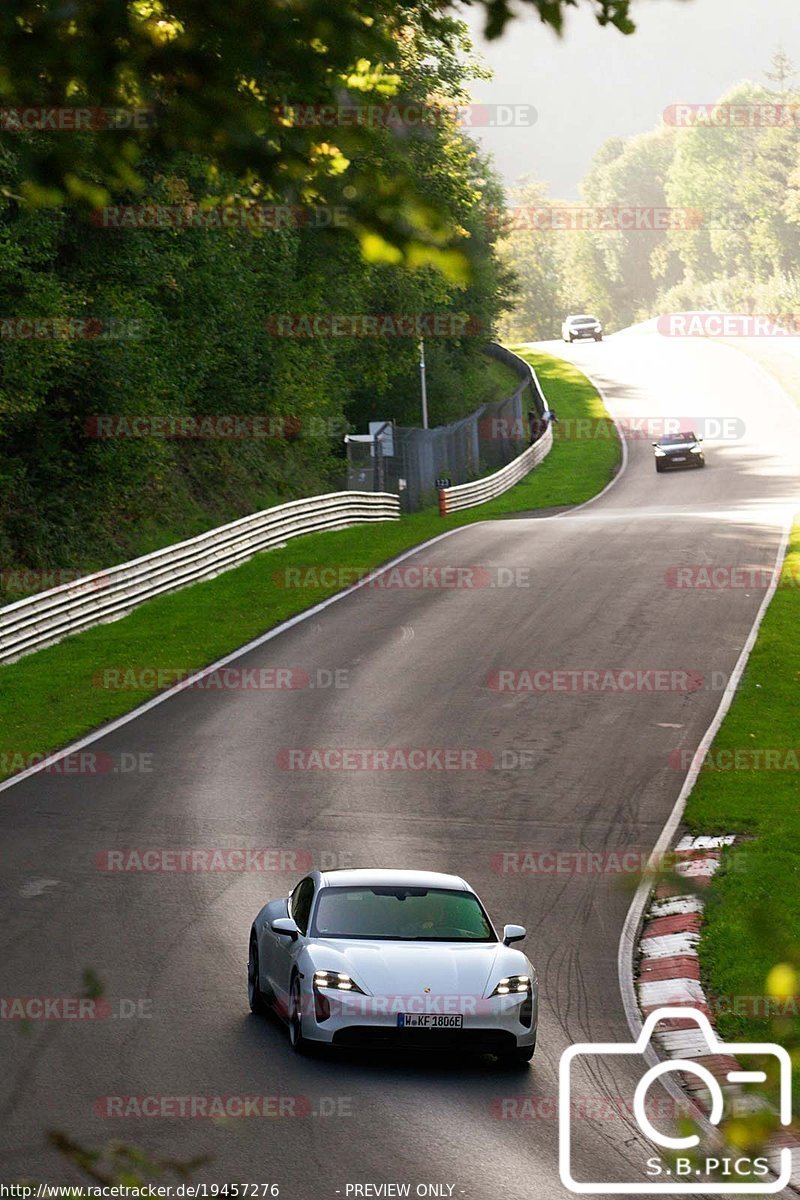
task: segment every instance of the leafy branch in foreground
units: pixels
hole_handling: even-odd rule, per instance
[[[103,1186],[121,1185],[140,1186],[166,1174],[171,1174],[183,1179],[189,1178],[193,1172],[211,1161],[210,1156],[202,1155],[185,1160],[153,1158],[136,1146],[125,1143],[113,1142],[102,1148],[88,1148],[61,1131],[53,1130],[46,1135],[48,1142],[70,1165],[78,1170],[94,1185]],[[76,1189],[76,1194],[80,1194],[80,1189]]]
[[[220,173],[235,177],[243,195],[258,199],[286,198],[291,202],[348,203],[355,216],[356,232],[369,248],[384,244],[402,251],[443,248],[457,240],[447,211],[427,203],[404,156],[407,131],[360,119],[323,123],[297,118],[298,106],[306,115],[327,109],[377,112],[388,103],[434,105],[454,99],[453,92],[419,91],[420,71],[410,69],[450,58],[463,28],[442,0],[265,0],[227,6],[206,0],[75,0],[67,6],[44,0],[10,0],[0,8],[0,140],[19,142],[24,160],[22,198],[29,203],[95,207],[122,193],[142,191],[142,160],[200,153],[208,160],[210,188]],[[81,132],[65,126],[46,139],[38,127],[25,124],[38,108],[45,114],[64,109],[88,111]],[[587,0],[600,22],[630,33],[629,0]],[[512,16],[507,0],[478,0],[486,11],[488,36],[498,36]],[[579,0],[527,0],[550,27],[560,30],[564,12]],[[392,169],[375,169],[371,154],[378,148],[382,163]],[[31,128],[32,136],[22,139],[18,128]]]

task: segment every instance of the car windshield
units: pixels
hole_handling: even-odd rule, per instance
[[[312,933],[318,937],[379,940],[420,941],[496,942],[497,938],[477,897],[472,892],[407,886],[354,886],[323,888],[317,905]]]
[[[583,316],[579,317],[573,318],[571,323],[576,324],[596,324],[598,320],[594,317],[590,316]]]
[[[673,435],[665,436],[660,439],[658,444],[661,446],[666,446],[683,444],[690,442],[697,441],[694,432],[686,432]]]

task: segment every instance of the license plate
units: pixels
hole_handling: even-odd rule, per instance
[[[461,1029],[463,1025],[463,1014],[405,1013],[398,1013],[398,1028],[429,1029]]]
[[[672,461],[678,463],[678,462],[682,463],[686,461],[686,458],[683,456],[673,456]]]

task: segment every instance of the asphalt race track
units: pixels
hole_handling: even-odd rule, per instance
[[[45,1143],[46,1130],[60,1129],[88,1145],[123,1139],[169,1159],[211,1155],[194,1180],[277,1183],[282,1197],[333,1199],[355,1183],[438,1184],[455,1197],[551,1200],[568,1195],[558,1177],[557,1103],[559,1054],[575,1041],[630,1041],[617,983],[617,945],[632,891],[611,854],[647,855],[673,806],[686,773],[673,752],[694,749],[712,718],[763,597],[763,589],[683,590],[669,586],[670,570],[683,565],[773,565],[787,516],[800,507],[800,417],[758,366],[727,346],[633,330],[596,344],[548,347],[585,367],[603,388],[616,417],[739,417],[745,436],[706,444],[707,469],[656,475],[648,438],[630,441],[628,469],[596,503],[549,519],[517,519],[471,527],[419,553],[424,564],[482,568],[474,589],[363,588],[238,660],[241,667],[283,667],[342,672],[348,687],[183,691],[89,747],[153,769],[81,775],[36,774],[0,793],[3,922],[0,934],[3,997],[77,995],[84,967],[98,972],[108,1001],[136,1014],[99,1020],[1,1021],[0,1178],[69,1182],[79,1179]],[[247,1010],[245,964],[250,921],[265,899],[288,892],[309,860],[325,866],[405,866],[461,873],[477,888],[496,923],[522,921],[541,985],[539,1045],[530,1071],[500,1071],[492,1059],[296,1057],[279,1022],[254,1018]],[[605,1116],[575,1122],[575,1172],[581,1179],[640,1181],[650,1149],[617,1100],[632,1097],[636,1076],[596,1064],[579,1080],[582,1098],[607,1101]],[[294,850],[301,869],[282,872],[113,873],[96,865],[107,849],[244,847]],[[704,677],[692,690],[515,692],[489,687],[492,672],[535,670],[674,670]],[[289,770],[288,748],[456,748],[477,752],[478,770]],[[272,1096],[279,1115],[228,1119],[108,1118],[103,1096]]]

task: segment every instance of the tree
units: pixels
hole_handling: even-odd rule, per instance
[[[548,193],[547,185],[527,178],[512,193],[512,204],[508,212],[504,235],[499,244],[501,262],[513,273],[516,284],[514,308],[505,320],[503,333],[513,341],[535,340],[556,336],[562,315],[563,253],[563,235],[554,230],[548,216],[554,204]]]
[[[771,68],[765,72],[766,78],[778,85],[778,91],[782,95],[789,91],[791,83],[796,77],[796,70],[794,64],[780,43],[771,59]]]
[[[287,314],[464,314],[471,324],[463,337],[434,338],[428,350],[431,422],[462,416],[483,401],[476,394],[482,347],[492,335],[504,301],[505,280],[482,214],[502,204],[502,188],[470,139],[449,119],[426,128],[406,131],[402,144],[406,169],[418,179],[419,204],[449,212],[470,273],[452,279],[429,264],[363,263],[356,241],[313,221],[251,233],[246,227],[104,228],[80,220],[74,206],[34,208],[16,201],[24,178],[24,148],[34,138],[41,152],[65,134],[27,131],[0,148],[0,168],[9,195],[0,198],[0,311],[7,316],[128,322],[137,327],[131,338],[4,340],[0,366],[0,559],[25,566],[98,565],[134,554],[142,525],[189,533],[284,499],[329,490],[341,470],[342,437],[352,423],[387,415],[416,423],[417,337],[274,337],[266,319]],[[292,420],[301,430],[296,438],[180,440],[157,438],[92,438],[85,429],[95,414],[176,418],[233,414]],[[437,57],[422,26],[409,24],[398,58],[406,94],[418,102],[431,95],[450,107],[462,98],[474,67],[463,28],[455,23]],[[202,154],[175,153],[141,159],[137,203],[154,207],[184,206],[207,187],[208,161]],[[352,175],[391,179],[400,149],[391,129],[381,129],[351,164]],[[219,173],[215,186],[221,198],[235,190],[236,180]]]
[[[675,130],[666,127],[626,140],[613,139],[596,157],[580,188],[590,216],[587,229],[577,234],[584,286],[590,305],[604,321],[620,327],[649,314],[664,277],[671,281],[675,266],[666,250],[670,226],[691,224],[695,215],[691,209],[674,211],[667,205],[665,190],[666,181],[675,151]]]
[[[347,203],[364,252],[375,260],[431,262],[448,271],[458,269],[450,250],[460,242],[446,210],[425,203],[403,157],[403,130],[398,131],[391,170],[379,173],[369,168],[369,155],[386,130],[359,120],[343,124],[340,111],[372,106],[373,116],[389,103],[403,104],[409,99],[398,63],[411,26],[421,29],[432,48],[447,53],[457,26],[445,0],[263,0],[236,5],[200,0],[75,0],[66,6],[46,0],[9,0],[0,7],[0,102],[4,106],[3,137],[19,140],[13,115],[41,109],[47,122],[54,111],[88,110],[91,135],[77,136],[64,129],[56,139],[33,138],[21,142],[20,196],[28,203],[94,207],[121,193],[144,190],[142,163],[183,151],[208,157],[208,189],[214,192],[221,174],[234,180],[236,193],[247,199],[285,197],[294,202]],[[602,24],[630,33],[629,0],[584,0]],[[508,0],[476,0],[485,9],[487,34],[499,37],[512,14]],[[528,0],[544,23],[560,31],[564,12],[580,0]],[[323,105],[338,114],[331,127],[318,121]],[[356,158],[366,165],[362,171],[351,168]]]
[[[792,123],[765,128],[756,120],[748,125],[704,124],[682,131],[667,182],[667,195],[670,205],[697,208],[703,219],[696,230],[670,236],[690,281],[702,284],[736,276],[764,281],[775,271],[787,270],[798,257],[797,234],[784,210],[791,172],[797,158],[798,131]],[[758,113],[770,103],[769,93],[760,85],[745,82],[728,91],[719,101],[720,111],[733,112],[740,106],[746,112]]]

